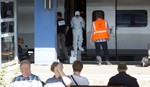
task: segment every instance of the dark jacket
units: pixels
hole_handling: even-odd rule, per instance
[[[118,74],[114,76],[109,79],[108,85],[121,85],[129,87],[139,87],[139,85],[136,79],[136,78],[133,77],[129,75],[124,72],[119,72]]]
[[[27,51],[26,53],[23,53],[23,49],[22,49],[21,45],[18,44],[18,57],[20,62],[26,59],[27,59],[28,55]]]

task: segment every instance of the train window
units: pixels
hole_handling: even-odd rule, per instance
[[[145,10],[117,10],[117,27],[146,27],[147,25],[147,11]]]
[[[92,21],[95,21],[96,20],[95,15],[96,13],[100,13],[102,16],[104,20],[104,12],[100,10],[95,10],[97,11],[93,11],[92,16]]]

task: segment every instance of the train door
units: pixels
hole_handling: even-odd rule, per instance
[[[88,55],[92,55],[90,54],[93,53],[95,54],[93,50],[94,49],[96,48],[90,44],[89,41],[91,31],[92,27],[92,22],[94,19],[95,12],[96,13],[98,12],[102,14],[105,20],[107,20],[110,30],[110,41],[108,41],[108,48],[110,52],[110,56],[112,54],[116,54],[115,51],[116,53],[115,49],[116,51],[116,35],[115,37],[116,29],[116,21],[115,23],[116,17],[115,19],[116,14],[115,16],[116,10],[116,5],[115,7],[116,3],[115,0],[93,0],[95,1],[91,0],[87,0],[86,16],[88,17],[86,17],[87,23],[86,21],[87,29],[86,33],[87,39],[87,50],[88,48],[87,53]]]
[[[70,23],[70,21],[73,16],[74,16],[75,12],[76,11],[80,11],[80,16],[83,17],[83,18],[86,22],[86,0],[65,0],[65,4],[64,17],[69,25]],[[70,29],[68,33],[68,35],[66,43],[67,46],[72,46],[72,31],[71,30],[73,29]],[[84,40],[83,43],[83,47],[86,47],[86,30],[83,30],[83,36]]]

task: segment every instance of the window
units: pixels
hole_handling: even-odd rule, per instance
[[[146,27],[147,25],[147,11],[145,10],[117,10],[117,27]]]
[[[1,30],[1,59],[0,64],[1,62],[3,63],[13,60],[14,60],[15,54],[15,50],[16,50],[14,46],[15,44],[15,38],[14,40],[16,33],[13,31],[17,28],[14,27],[15,23],[15,19],[14,21],[15,18],[14,13],[16,9],[17,8],[14,8],[15,3],[13,2],[16,0],[1,0],[1,7],[0,5],[1,9],[1,13],[0,11],[1,17],[1,21],[2,19],[0,28]]]

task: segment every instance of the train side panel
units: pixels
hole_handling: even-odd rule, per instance
[[[150,20],[150,5],[149,7],[150,1],[146,0],[139,0],[135,2],[135,0],[128,0],[124,1],[120,0],[117,0],[117,6],[115,6],[116,2],[112,0],[110,3],[110,0],[87,0],[87,20],[86,24],[87,26],[87,46],[87,54],[89,55],[94,54],[92,50],[93,50],[96,48],[89,43],[89,39],[91,31],[92,19],[92,15],[93,11],[98,10],[103,10],[105,14],[105,19],[107,20],[112,32],[111,35],[111,39],[108,43],[109,50],[111,54],[115,54],[116,48],[118,51],[118,53],[122,51],[125,53],[123,54],[141,54],[142,51],[144,53],[142,54],[147,54],[148,45],[150,42],[150,25],[148,20]],[[117,19],[116,8],[118,13],[119,10],[124,10],[129,11],[127,10],[135,11],[133,10],[140,11],[146,11],[147,13],[147,17],[146,26],[132,27],[124,27],[116,26],[118,22],[117,23]]]

